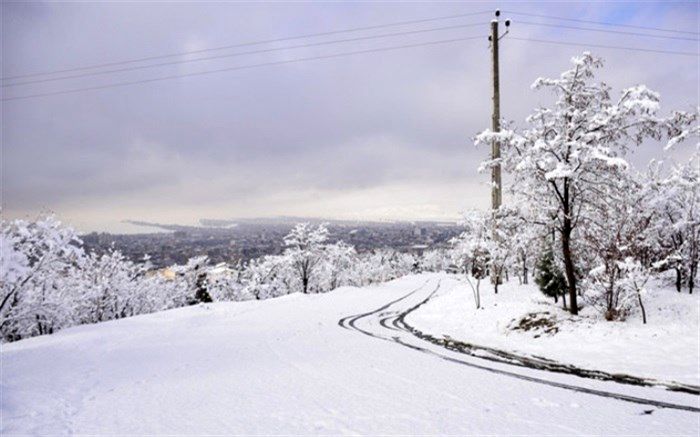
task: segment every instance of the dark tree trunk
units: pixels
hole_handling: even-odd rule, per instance
[[[682,283],[682,279],[681,268],[679,267],[675,267],[677,268],[674,268],[676,272],[676,280],[675,284],[676,286],[677,292],[681,293]]]
[[[691,256],[691,262],[688,271],[688,285],[689,293],[692,294],[694,290],[694,287],[697,274],[698,264],[692,258],[692,254]]]
[[[576,280],[572,254],[570,243],[571,230],[569,218],[564,218],[564,225],[562,235],[562,248],[565,267],[565,272],[567,280],[570,304],[570,313],[574,315],[578,314],[577,301]]]
[[[570,311],[572,315],[578,315],[577,295],[575,271],[571,246],[571,237],[573,228],[570,214],[569,195],[568,184],[564,185],[564,197],[563,214],[564,212],[562,231],[562,253],[565,266],[565,273],[567,281],[569,296],[569,301]]]
[[[643,322],[643,324],[645,324],[647,323],[645,308],[642,301],[641,295],[639,292],[637,293],[638,301],[642,314]]]
[[[692,268],[688,278],[688,284],[689,294],[692,294],[694,290],[695,280],[695,275],[696,273]]]
[[[563,309],[566,310],[567,310],[566,295],[567,294],[563,293],[562,296]]]

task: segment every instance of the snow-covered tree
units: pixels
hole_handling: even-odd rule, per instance
[[[306,294],[312,291],[318,291],[318,284],[313,282],[315,274],[319,265],[323,260],[325,255],[326,241],[328,237],[328,231],[325,225],[321,224],[314,228],[307,223],[301,223],[296,225],[284,239],[285,247],[284,256],[288,259],[293,269],[297,275],[301,285],[301,291]]]
[[[190,258],[186,264],[181,266],[173,266],[172,268],[177,274],[187,290],[187,295],[185,304],[190,305],[201,303],[209,303],[213,301],[208,291],[208,271],[209,269],[207,256],[198,256]]]
[[[680,292],[684,280],[691,294],[697,281],[698,264],[700,260],[700,153],[696,152],[686,164],[673,166],[669,175],[665,176],[661,174],[658,167],[652,170],[649,177],[650,188],[652,195],[651,207],[656,214],[654,228],[657,234],[662,258],[659,265],[663,268],[673,268],[676,273],[676,288]]]
[[[91,253],[80,264],[79,275],[75,278],[73,286],[83,291],[77,302],[77,312],[76,316],[78,323],[92,323],[121,318],[144,312],[142,294],[145,290],[144,283],[140,282],[145,272],[145,265],[138,265],[126,259],[119,251],[112,250],[102,255]]]
[[[81,242],[73,229],[62,225],[52,214],[32,222],[16,220],[10,222],[2,221],[1,237],[2,249],[2,267],[0,275],[2,290],[2,299],[0,303],[0,331],[5,340],[16,340],[28,336],[49,333],[71,323],[71,306],[70,291],[64,284],[85,252],[77,245]]]
[[[619,98],[613,100],[609,85],[595,82],[595,70],[602,66],[602,60],[587,53],[572,59],[573,67],[558,78],[550,79],[538,78],[532,88],[550,90],[558,98],[552,108],[538,108],[527,118],[528,128],[519,132],[509,129],[497,133],[487,130],[477,136],[476,143],[489,145],[494,141],[500,142],[502,149],[502,163],[505,169],[513,175],[513,186],[519,195],[528,199],[531,206],[539,210],[536,215],[542,218],[551,217],[551,224],[557,232],[569,292],[570,310],[574,315],[578,313],[577,264],[579,255],[575,250],[576,230],[587,217],[589,203],[599,195],[597,191],[598,182],[608,173],[629,166],[624,158],[632,146],[648,138],[659,140],[665,135],[675,139],[687,134],[687,127],[696,120],[696,114],[676,112],[667,118],[658,118],[660,96],[642,85],[625,89]],[[489,167],[497,163],[489,160],[483,167]]]
[[[231,265],[223,263],[212,268],[209,272],[208,278],[209,282],[209,291],[214,301],[241,301],[253,298],[253,296],[247,292],[246,288],[245,267],[240,261],[235,264]]]
[[[341,241],[334,244],[326,245],[323,262],[319,270],[319,279],[321,283],[321,289],[324,291],[329,291],[341,286],[350,285],[355,285],[355,279],[353,276],[353,268],[357,260],[357,253],[354,247]]]
[[[517,273],[523,265],[523,252],[530,238],[525,230],[527,225],[517,209],[504,206],[494,212],[473,212],[465,216],[463,223],[465,230],[460,236],[453,240],[454,261],[458,266],[462,266],[466,272],[476,277],[477,271],[481,274],[482,269],[487,269],[489,274],[494,276],[491,281],[494,286],[494,292],[498,294],[498,287],[502,280],[507,278],[509,269]]]
[[[444,249],[433,249],[425,251],[419,260],[420,268],[421,271],[434,272],[440,272],[447,271],[452,263],[451,258],[447,251]]]
[[[493,250],[492,228],[485,213],[473,212],[464,216],[463,224],[465,228],[464,232],[452,240],[453,248],[452,252],[453,262],[464,274],[473,291],[475,303],[477,309],[481,308],[480,288],[481,280],[487,277],[492,268],[492,261],[491,254]],[[472,284],[470,277],[475,279],[476,285]]]
[[[382,248],[361,255],[353,270],[352,275],[356,278],[354,282],[358,285],[365,285],[374,283],[385,282],[417,271],[418,261],[415,255],[408,253],[401,253],[391,249]]]
[[[288,258],[281,256],[268,255],[251,261],[248,265],[244,274],[245,288],[245,293],[251,295],[254,299],[259,300],[275,297],[290,293],[298,289],[299,290],[297,272],[293,270]]]

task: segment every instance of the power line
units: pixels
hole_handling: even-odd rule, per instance
[[[248,55],[266,53],[278,51],[312,47],[359,41],[425,33],[446,30],[474,27],[483,25],[483,23],[471,23],[460,25],[446,26],[435,28],[406,31],[367,36],[326,41],[282,47],[279,47],[227,54],[186,60],[170,61],[153,64],[128,67],[117,69],[89,72],[65,76],[25,81],[0,85],[1,88],[49,82],[116,73],[140,70],[165,66],[207,61],[215,60]]]
[[[502,11],[505,13],[523,16],[540,18],[584,23],[591,24],[595,24],[603,26],[623,27],[630,28],[662,32],[695,35],[695,36],[700,35],[700,32],[678,30],[634,25],[586,20],[564,17],[536,14],[512,11]]]
[[[631,32],[615,30],[601,29],[583,27],[563,25],[559,24],[542,23],[523,21],[518,21],[515,23],[519,24],[538,26],[578,30],[598,32],[627,35],[646,37],[664,39],[680,40],[698,42],[699,40],[695,38],[676,36],[658,35],[636,32]]]
[[[588,47],[603,48],[625,50],[656,53],[699,57],[700,53],[696,52],[689,52],[673,51],[650,49],[631,47],[608,45],[561,41],[516,37],[510,36],[509,39],[514,40],[560,45],[573,46]]]
[[[247,42],[233,44],[211,48],[179,52],[111,62],[44,72],[17,75],[0,78],[0,80],[9,80],[73,72],[121,65],[168,58],[209,52],[249,46],[281,42],[300,39],[376,29],[444,20],[481,15],[493,12],[491,11],[481,11],[469,13],[452,15],[429,18],[399,21],[376,25],[356,27],[339,30],[321,32]]]
[[[246,65],[191,73],[165,76],[155,78],[116,83],[97,86],[34,94],[0,99],[2,102],[74,93],[85,91],[99,90],[118,87],[169,80],[180,78],[207,75],[217,73],[249,69],[268,66],[273,66],[307,61],[329,59],[360,54],[391,51],[401,49],[436,45],[485,38],[482,36],[474,36],[469,37],[441,40],[411,44],[378,48],[325,55],[308,57]]]

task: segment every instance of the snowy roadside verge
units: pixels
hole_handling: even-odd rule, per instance
[[[573,317],[540,293],[534,285],[518,285],[516,281],[504,284],[496,296],[488,283],[481,283],[482,309],[476,310],[470,286],[455,275],[443,290],[404,318],[406,323],[449,348],[478,345],[478,353],[493,356],[504,350],[503,360],[508,361],[508,354],[514,354],[537,363],[551,363],[619,375],[633,375],[640,378],[700,386],[699,364],[700,360],[700,335],[698,331],[700,308],[697,295],[678,294],[672,289],[653,286],[645,300],[650,323],[645,325],[633,315],[626,322],[605,322],[594,308],[585,308],[578,317]],[[532,326],[525,330],[518,327],[520,320],[533,313],[534,320],[543,319],[553,322]]]

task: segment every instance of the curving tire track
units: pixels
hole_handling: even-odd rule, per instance
[[[502,350],[449,339],[440,338],[424,333],[415,327],[410,325],[405,321],[405,317],[433,298],[435,294],[434,291],[416,305],[400,313],[394,321],[394,325],[420,339],[452,351],[490,361],[558,373],[569,374],[585,378],[616,382],[624,384],[648,387],[662,387],[667,390],[695,395],[700,395],[700,387],[687,384],[672,383],[620,374],[613,374],[606,372],[581,368],[576,366],[563,364],[546,358],[525,356]]]
[[[349,316],[342,318],[338,321],[338,325],[343,328],[360,332],[371,337],[383,339],[383,337],[361,329],[356,326],[357,321],[381,312],[393,305],[407,298],[416,293],[425,287],[429,281],[429,278],[422,285],[403,296],[390,302],[375,310],[365,313]]]
[[[465,354],[471,357],[504,364],[513,364],[538,370],[548,370],[540,367],[530,366],[525,363],[492,356],[477,355],[473,350],[461,350],[439,342],[435,339],[422,333],[418,330],[405,322],[405,317],[433,298],[440,288],[442,280],[439,280],[435,288],[423,299],[416,304],[404,310],[392,310],[393,315],[380,314],[391,307],[404,301],[426,287],[430,278],[424,284],[404,295],[372,311],[355,315],[347,316],[338,321],[338,325],[345,329],[352,330],[373,338],[398,344],[403,346],[447,361],[496,374],[540,384],[592,395],[643,405],[700,413],[700,408],[696,407],[617,393],[548,380],[511,371],[463,360],[446,355],[424,347],[414,345],[403,340],[399,334],[409,334],[413,337],[450,351]],[[389,337],[357,327],[357,322],[375,316],[379,316],[378,321],[379,326],[389,331]],[[609,379],[610,381],[621,382],[631,384],[631,382]],[[559,370],[558,373],[575,373]]]

